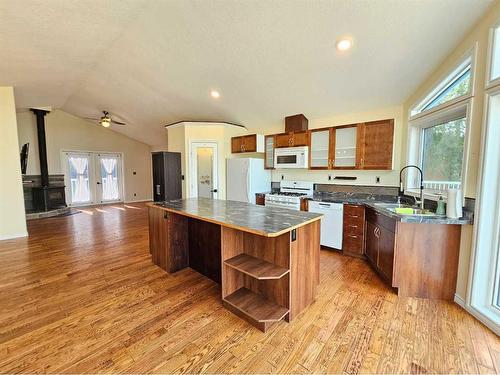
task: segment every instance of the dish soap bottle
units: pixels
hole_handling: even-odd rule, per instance
[[[437,203],[436,215],[444,216],[446,214],[445,207],[445,203],[442,196],[440,196]]]

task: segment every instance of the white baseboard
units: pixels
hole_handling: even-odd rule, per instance
[[[24,231],[24,232],[8,235],[0,235],[0,240],[6,240],[18,238],[25,237],[29,236],[28,235],[27,231]]]
[[[124,201],[125,204],[130,203],[137,203],[146,202],[150,202],[153,200],[151,199],[142,199],[138,200],[132,200]]]

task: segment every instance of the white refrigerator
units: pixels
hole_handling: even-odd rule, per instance
[[[271,171],[264,169],[264,160],[255,158],[233,158],[227,159],[226,178],[226,199],[251,203],[256,203],[255,194],[271,191]]]

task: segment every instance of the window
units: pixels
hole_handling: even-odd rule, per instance
[[[460,98],[465,97],[471,93],[471,72],[472,58],[469,56],[466,60],[461,63],[458,67],[432,90],[430,94],[422,101],[412,109],[411,114],[413,116],[420,114],[440,106],[441,105]]]
[[[500,26],[498,26],[492,30],[492,38],[490,48],[491,52],[490,73],[489,81],[492,82],[496,80],[500,80]]]
[[[466,120],[464,117],[456,120],[453,120],[423,129],[422,156],[422,168],[424,176],[424,185],[428,188],[432,188],[432,186],[451,185],[460,185],[461,181],[463,156],[466,125]]]
[[[409,124],[408,153],[408,164],[418,165],[423,171],[423,185],[430,199],[438,199],[432,198],[432,194],[441,193],[450,188],[461,188],[464,177],[464,163],[467,147],[468,112],[471,104],[473,65],[471,52],[454,70],[435,86],[425,98],[412,109]],[[419,175],[414,171],[408,171],[406,184],[407,192],[420,186]]]

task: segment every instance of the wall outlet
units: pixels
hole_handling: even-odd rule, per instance
[[[137,174],[136,171],[133,171],[133,175],[136,175]]]
[[[376,183],[380,183],[380,176],[376,176]]]
[[[134,198],[136,195],[136,193],[134,193]]]

